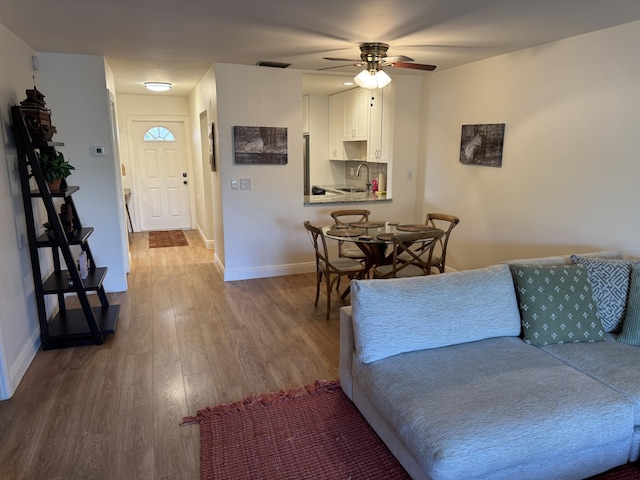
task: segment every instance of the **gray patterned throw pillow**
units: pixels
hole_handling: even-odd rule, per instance
[[[591,342],[606,340],[605,333],[598,315],[597,305],[593,298],[586,267],[578,265],[538,266],[512,265],[522,320],[524,342],[536,345],[544,345],[560,343]]]
[[[607,332],[618,332],[624,319],[630,282],[631,266],[640,265],[639,261],[587,258],[577,255],[571,255],[570,259],[573,264],[585,265],[593,292],[593,296],[597,304],[599,313],[603,326]]]

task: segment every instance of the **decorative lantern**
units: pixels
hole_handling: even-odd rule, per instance
[[[26,90],[27,98],[21,102],[21,111],[27,127],[33,141],[49,141],[57,131],[56,127],[51,125],[51,110],[45,107],[44,95],[35,88]]]

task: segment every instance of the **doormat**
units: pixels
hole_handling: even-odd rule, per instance
[[[316,381],[312,386],[249,397],[241,401],[202,409],[194,416],[183,419],[182,424],[200,423],[201,451],[201,480],[277,479],[281,480],[324,479],[410,480],[410,477],[341,389],[338,381]],[[596,476],[590,480],[628,480],[640,478],[640,465],[629,463]]]
[[[188,246],[188,242],[182,230],[174,230],[170,231],[153,231],[149,232],[149,248],[171,247]]]

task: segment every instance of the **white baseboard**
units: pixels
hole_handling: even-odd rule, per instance
[[[5,378],[0,393],[1,395],[0,400],[5,400],[10,398],[14,393],[39,349],[41,344],[40,337],[40,332],[39,327],[32,334],[20,352],[15,362],[10,368],[8,374],[8,378]]]
[[[254,268],[229,270],[219,265],[223,272],[224,281],[230,281],[252,279],[289,275],[309,273],[315,272],[315,262],[305,262],[305,263],[278,265]]]

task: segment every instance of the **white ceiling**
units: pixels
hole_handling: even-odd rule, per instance
[[[187,95],[213,63],[232,63],[254,65],[259,61],[291,62],[291,68],[310,71],[341,64],[323,60],[324,56],[359,59],[358,43],[376,41],[390,44],[389,55],[407,55],[419,63],[436,64],[440,70],[572,36],[640,19],[640,0],[322,0],[98,0],[1,0],[0,5],[0,22],[39,52],[49,52],[104,55],[115,74],[117,93],[144,94],[143,81],[168,81],[174,85],[170,95]],[[328,71],[340,75],[336,82],[354,75],[359,68],[346,67]],[[426,72],[387,67],[388,74],[430,75]],[[307,92],[316,84],[310,77],[305,83]]]

